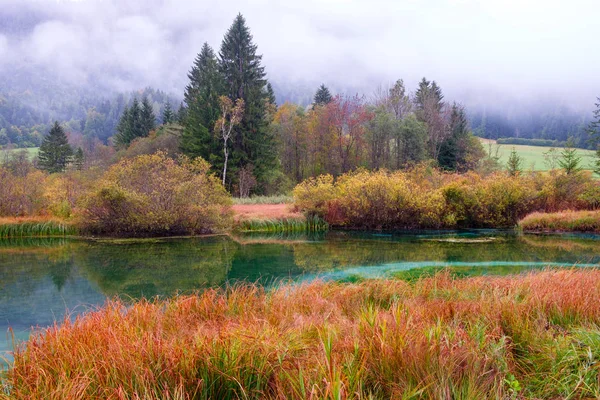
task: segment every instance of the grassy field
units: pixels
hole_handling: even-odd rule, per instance
[[[525,231],[542,232],[591,232],[600,233],[600,211],[566,211],[554,213],[534,213],[529,215],[519,222],[519,226]]]
[[[410,283],[399,280],[373,280],[350,284],[319,282],[301,285],[284,285],[269,291],[254,285],[206,291],[202,294],[128,304],[114,300],[101,309],[72,321],[68,319],[35,335],[26,345],[16,348],[13,367],[0,380],[0,398],[21,399],[363,399],[380,398],[425,399],[568,399],[599,398],[598,361],[600,357],[600,271],[574,269],[513,276],[454,279],[446,272]]]
[[[5,155],[8,154],[25,150],[28,152],[30,159],[33,159],[38,154],[39,150],[39,148],[35,147],[37,148],[29,148],[21,149],[23,148],[13,149],[0,149],[0,161],[1,163],[4,159]]]
[[[545,164],[544,153],[548,151],[551,147],[518,145],[499,145],[499,150],[500,162],[505,166],[507,162],[513,146],[523,161],[522,168],[526,170],[546,171],[550,168]],[[584,169],[593,169],[593,164],[595,160],[595,152],[591,150],[577,149],[578,153],[582,158],[582,165]],[[496,147],[495,141],[487,139],[480,139],[486,151],[488,151],[490,142],[492,145],[492,154],[494,154]],[[562,150],[561,148],[557,148],[557,152],[559,155]]]

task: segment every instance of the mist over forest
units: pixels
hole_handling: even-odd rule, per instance
[[[568,2],[535,0],[522,4],[516,0],[507,1],[437,0],[432,3],[414,0],[398,2],[382,0],[371,2],[308,1],[297,4],[263,1],[250,3],[239,1],[211,2],[176,0],[120,1],[104,0],[1,0],[0,15],[0,127],[8,139],[0,137],[0,145],[37,146],[53,120],[70,122],[70,129],[83,132],[91,112],[104,114],[104,124],[97,136],[104,142],[114,131],[119,114],[135,93],[148,89],[158,116],[167,97],[175,108],[181,103],[191,64],[205,41],[216,48],[232,18],[240,11],[246,17],[279,105],[288,101],[308,107],[320,83],[325,83],[334,94],[360,94],[370,101],[379,89],[391,87],[397,79],[403,79],[409,92],[415,92],[422,77],[436,81],[443,89],[446,99],[465,105],[473,131],[480,136],[540,138],[564,141],[572,135],[581,147],[585,145],[585,127],[591,118],[594,100],[600,89],[600,78],[596,71],[600,55],[590,51],[600,31],[595,16],[600,10],[595,1],[579,0]]]

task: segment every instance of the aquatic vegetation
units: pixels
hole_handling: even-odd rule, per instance
[[[597,365],[600,354],[600,270],[564,270],[506,277],[480,277],[454,280],[447,272],[409,283],[399,280],[369,280],[356,283],[315,283],[269,290],[249,284],[161,301],[141,301],[130,307],[113,300],[97,311],[39,332],[25,345],[16,348],[14,365],[1,380],[13,399],[38,398],[182,398],[331,398],[411,398],[429,399],[452,398],[597,398],[600,394]]]
[[[556,213],[532,213],[519,222],[519,226],[525,231],[552,232],[591,232],[600,233],[600,211],[565,211]]]
[[[329,227],[328,223],[316,215],[305,218],[289,218],[277,219],[243,220],[238,223],[237,230],[241,232],[258,232],[281,233],[306,232],[320,232],[327,231]]]
[[[71,224],[57,220],[41,218],[0,218],[0,238],[42,237],[55,236],[77,235],[77,229]]]

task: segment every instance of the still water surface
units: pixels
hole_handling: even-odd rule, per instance
[[[66,315],[74,316],[101,305],[108,299],[117,295],[128,300],[142,297],[169,296],[242,281],[270,285],[284,280],[303,281],[317,278],[345,280],[392,276],[411,278],[446,267],[461,275],[520,273],[529,270],[547,267],[591,267],[600,266],[600,236],[567,235],[557,236],[518,235],[513,233],[486,231],[409,234],[375,234],[335,232],[308,237],[300,235],[284,236],[247,235],[234,237],[222,236],[177,239],[96,241],[69,239],[34,239],[0,240],[0,357],[12,349],[13,336],[16,341],[27,339],[33,327],[44,327],[64,319]]]

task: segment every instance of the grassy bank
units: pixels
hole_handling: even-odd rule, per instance
[[[233,198],[233,204],[240,205],[245,205],[268,204],[289,204],[293,203],[293,197],[288,195],[276,195],[272,196],[255,196],[244,198]]]
[[[149,399],[236,398],[415,398],[424,399],[599,398],[598,363],[600,356],[600,270],[564,270],[509,277],[482,277],[454,281],[447,273],[413,282],[376,280],[358,284],[316,283],[299,286],[284,286],[269,292],[252,285],[164,301],[135,303],[131,308],[115,301],[85,317],[44,330],[15,352],[14,368],[7,373],[3,384],[15,399],[44,398],[49,399],[76,398],[99,399],[141,398]]]
[[[35,237],[66,236],[77,234],[77,229],[72,225],[63,221],[52,219],[48,219],[35,217],[29,218],[0,218],[0,238]]]
[[[554,213],[534,213],[527,216],[520,221],[519,225],[525,232],[587,232],[600,233],[600,211],[565,211]]]

